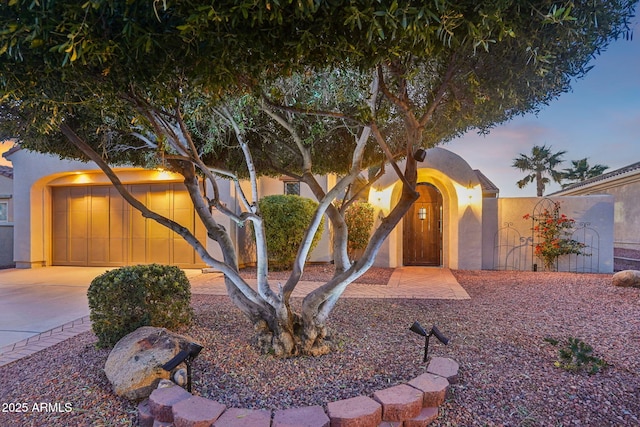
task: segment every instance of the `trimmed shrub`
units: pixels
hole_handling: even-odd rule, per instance
[[[122,338],[142,326],[152,326],[172,329],[188,324],[191,320],[193,312],[190,306],[191,291],[189,282],[183,271],[176,267],[153,264],[124,267],[106,272],[93,280],[87,292],[93,331],[98,338],[98,347],[112,347]]]
[[[366,248],[369,241],[372,228],[374,224],[374,209],[372,205],[366,202],[360,201],[356,201],[345,210],[344,217],[348,230],[348,250],[350,255],[353,259],[354,252]]]
[[[274,195],[262,198],[259,202],[259,208],[264,221],[270,269],[275,271],[291,269],[306,229],[310,223],[319,204],[310,199],[294,195]],[[313,238],[311,250],[316,246],[324,229],[324,217],[321,224]]]

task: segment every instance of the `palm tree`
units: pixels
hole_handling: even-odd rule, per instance
[[[609,167],[604,165],[598,164],[591,166],[588,164],[587,157],[579,160],[572,160],[572,167],[564,170],[563,179],[571,181],[570,182],[562,184],[562,188],[566,188],[568,186],[578,182],[601,175]]]
[[[532,172],[517,182],[518,187],[522,188],[535,181],[537,189],[537,196],[542,198],[546,185],[553,181],[559,183],[563,177],[563,173],[554,169],[563,161],[562,157],[567,151],[560,151],[552,154],[550,146],[533,146],[530,157],[521,153],[518,158],[514,159],[512,166],[519,169],[524,172]]]

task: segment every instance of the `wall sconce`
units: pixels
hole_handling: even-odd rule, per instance
[[[437,328],[434,324],[431,329],[428,333],[423,328],[416,320],[409,329],[413,332],[417,334],[425,337],[425,343],[424,352],[423,363],[427,361],[427,357],[429,342],[429,338],[433,335],[437,336],[436,337],[442,344],[447,345],[449,341]]]
[[[413,157],[416,161],[421,162],[422,162],[425,160],[426,156],[426,150],[419,148],[414,152]]]
[[[162,366],[162,370],[163,369],[170,372],[176,368],[180,363],[185,363],[187,370],[187,391],[191,393],[191,363],[198,355],[203,348],[204,347],[196,343],[189,343],[187,350],[182,350],[174,357],[169,361]],[[178,371],[177,373],[179,377],[182,374]]]
[[[422,207],[418,209],[418,218],[421,220],[425,220],[426,218],[426,208]]]

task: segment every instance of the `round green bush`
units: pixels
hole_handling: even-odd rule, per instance
[[[95,278],[92,282],[87,292],[93,331],[98,338],[98,347],[112,347],[122,338],[142,326],[152,326],[172,329],[188,324],[191,320],[193,314],[190,304],[191,293],[189,281],[183,271],[176,267],[152,264],[125,267],[109,271]]]
[[[259,202],[259,208],[264,222],[270,270],[286,270],[291,268],[307,227],[310,223],[319,204],[310,199],[294,195],[275,195],[262,198]],[[310,253],[320,240],[324,227],[324,218],[315,234],[312,243]]]
[[[348,229],[348,249],[350,254],[353,254],[355,251],[365,249],[368,243],[374,223],[374,207],[367,202],[361,201],[356,201],[347,208],[344,214],[344,218]]]

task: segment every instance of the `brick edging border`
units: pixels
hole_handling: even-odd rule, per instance
[[[382,425],[398,427],[425,427],[438,417],[438,408],[445,400],[450,384],[456,382],[460,365],[450,358],[434,357],[430,362],[425,373],[406,383],[373,392],[373,398],[361,396],[328,403],[326,412],[321,406],[312,406],[279,410],[273,411],[236,408],[228,408],[219,402],[192,395],[182,388],[167,380],[162,381],[149,397],[138,405],[138,426],[143,427],[288,427],[294,426],[317,427],[378,427]]]

